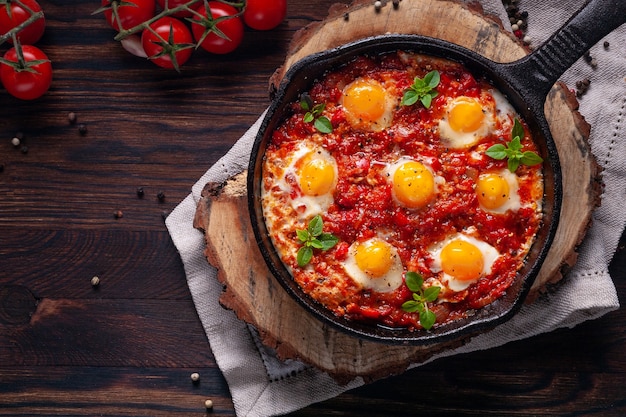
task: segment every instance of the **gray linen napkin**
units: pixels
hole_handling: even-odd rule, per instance
[[[494,330],[476,337],[464,346],[435,356],[430,361],[446,356],[486,349],[560,328],[572,327],[584,321],[597,318],[619,307],[616,291],[607,269],[626,222],[626,211],[622,207],[626,197],[626,113],[626,26],[624,25],[605,38],[610,44],[606,49],[601,42],[592,48],[591,54],[599,62],[595,70],[581,58],[561,79],[573,89],[576,82],[584,78],[591,79],[590,88],[580,100],[580,112],[592,126],[590,141],[593,153],[604,170],[604,188],[601,207],[594,212],[593,224],[581,246],[578,262],[558,290],[526,306],[511,320]],[[191,293],[217,363],[227,380],[238,416],[266,416],[284,414],[330,398],[365,383],[357,377],[346,385],[339,385],[325,373],[297,361],[279,361],[271,350],[261,345],[254,329],[237,319],[233,312],[224,309],[217,303],[223,287],[216,281],[216,273],[203,256],[204,242],[202,233],[193,228],[192,223],[197,202],[204,184],[209,181],[222,181],[246,168],[253,140],[263,115],[241,138],[228,153],[206,172],[194,185],[191,194],[167,217],[166,224],[182,259]],[[566,3],[559,0],[519,0],[519,9],[528,11],[528,34],[536,46],[545,40],[586,0],[573,0]],[[487,12],[498,15],[505,23],[505,28],[510,28],[504,8],[498,0],[481,0],[482,5]]]

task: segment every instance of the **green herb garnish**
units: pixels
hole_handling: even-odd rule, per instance
[[[332,234],[323,232],[323,222],[320,215],[317,215],[310,220],[307,230],[296,230],[297,236],[299,241],[303,246],[297,251],[297,262],[300,267],[304,267],[311,261],[313,254],[313,249],[319,249],[323,251],[327,251],[333,247],[338,243],[338,238]]]
[[[501,144],[497,144],[490,147],[486,152],[487,155],[497,160],[502,160],[508,157],[508,168],[510,172],[515,172],[520,164],[530,166],[539,164],[543,162],[543,160],[539,155],[532,151],[526,151],[522,152],[521,140],[524,135],[524,130],[522,125],[518,119],[516,118],[514,122],[514,126],[511,133],[512,140],[505,145]]]
[[[301,97],[300,105],[303,110],[306,110],[303,121],[309,123],[313,122],[315,128],[322,133],[331,133],[333,129],[331,122],[327,117],[322,115],[325,108],[325,103],[314,104],[311,98],[308,94],[304,93]]]
[[[438,71],[431,71],[421,79],[415,76],[413,84],[409,89],[405,91],[402,99],[401,104],[405,106],[409,106],[414,104],[419,100],[425,108],[429,108],[433,99],[439,94],[434,88],[440,83],[440,75]]]
[[[424,280],[421,274],[410,271],[405,274],[405,281],[407,286],[413,293],[413,299],[405,302],[402,305],[402,309],[407,312],[418,312],[420,323],[424,329],[429,330],[434,324],[436,320],[436,316],[428,307],[427,303],[435,301],[439,294],[441,288],[437,286],[431,286],[425,289],[423,287]]]

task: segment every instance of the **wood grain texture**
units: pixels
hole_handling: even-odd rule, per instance
[[[90,0],[40,0],[47,17],[46,33],[38,45],[51,57],[55,71],[51,92],[35,102],[19,102],[0,89],[0,234],[0,287],[24,287],[34,297],[37,309],[32,311],[27,297],[10,298],[0,316],[0,416],[235,416],[234,409],[227,385],[214,360],[188,291],[183,266],[163,224],[162,211],[171,211],[190,191],[191,186],[247,129],[268,105],[268,79],[283,62],[295,32],[309,24],[324,19],[335,0],[289,0],[287,21],[271,32],[246,31],[243,45],[232,55],[218,57],[198,52],[180,74],[162,70],[124,51],[113,39],[114,34],[101,16],[91,14],[100,4]],[[625,416],[626,314],[622,308],[595,322],[483,352],[444,359],[310,406],[292,416],[390,416],[582,415]],[[611,267],[622,302],[626,287],[626,254],[624,239]],[[9,143],[11,138],[20,130],[29,149],[25,155]],[[72,110],[89,131],[82,137],[66,117]],[[88,283],[95,273],[102,279],[97,291]],[[216,408],[207,414],[203,402],[212,398]],[[189,374],[200,372],[200,385],[191,384]],[[145,187],[145,198],[137,199],[136,187]],[[125,215],[116,221],[112,211],[121,209]],[[167,197],[161,204],[155,196],[161,190]],[[8,312],[19,312],[19,319],[7,319]],[[425,390],[423,381],[433,381]]]

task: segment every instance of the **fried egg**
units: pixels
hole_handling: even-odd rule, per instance
[[[342,92],[341,103],[343,107],[347,120],[353,128],[360,130],[375,132],[381,131],[389,126],[392,122],[394,109],[397,105],[398,101],[380,82],[370,78],[362,77],[355,80],[345,86]]]
[[[283,176],[278,182],[280,187],[289,194],[291,205],[298,214],[300,219],[306,219],[327,210],[333,202],[333,193],[336,186],[338,174],[337,165],[335,159],[328,151],[321,147],[303,142],[292,154]]]
[[[444,116],[439,123],[439,130],[442,143],[447,147],[455,149],[465,149],[474,145],[487,135],[494,125],[493,110],[488,108],[476,98],[464,96],[460,96],[453,99],[447,104]]]
[[[359,285],[364,288],[379,292],[389,292],[398,288],[403,282],[403,267],[396,248],[379,237],[375,237],[364,241],[356,241],[349,247],[347,259],[343,262],[343,266],[347,274]]]
[[[467,234],[455,233],[428,249],[432,259],[431,271],[435,273],[441,272],[440,281],[449,289],[456,292],[464,290],[481,278],[490,274],[494,263],[500,255],[497,249],[485,242]]]
[[[521,206],[521,200],[518,192],[519,188],[518,179],[516,175],[507,169],[494,172],[487,172],[480,174],[476,182],[475,192],[481,208],[486,211],[493,213],[501,214],[510,210],[517,211]]]
[[[439,183],[444,180],[440,177],[436,176],[432,169],[428,164],[406,157],[402,157],[385,168],[384,172],[388,179],[392,185],[392,194],[395,201],[401,206],[413,209],[422,208],[432,202],[436,195]]]

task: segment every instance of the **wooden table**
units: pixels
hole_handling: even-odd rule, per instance
[[[161,69],[124,51],[101,15],[90,15],[100,3],[40,0],[47,17],[46,35],[38,44],[54,62],[54,82],[49,94],[36,102],[21,102],[0,91],[0,292],[0,415],[142,415],[205,415],[204,399],[214,401],[213,415],[235,415],[228,388],[214,360],[190,296],[180,259],[162,220],[189,192],[192,184],[222,156],[267,106],[267,80],[284,59],[292,34],[310,22],[324,18],[333,0],[290,0],[287,21],[273,32],[247,32],[242,46],[233,54],[215,57],[198,51],[179,74]],[[626,415],[626,312],[622,309],[595,321],[494,349],[446,359],[358,389],[294,413],[299,416],[362,415],[452,415],[456,416],[573,414]],[[620,294],[626,292],[625,236],[610,267]],[[19,131],[23,135],[22,146],[15,148],[10,141]],[[193,384],[189,376],[196,371],[202,376],[199,384]],[[78,116],[75,125],[67,121],[70,111]],[[90,285],[94,275],[101,279],[98,288]]]

